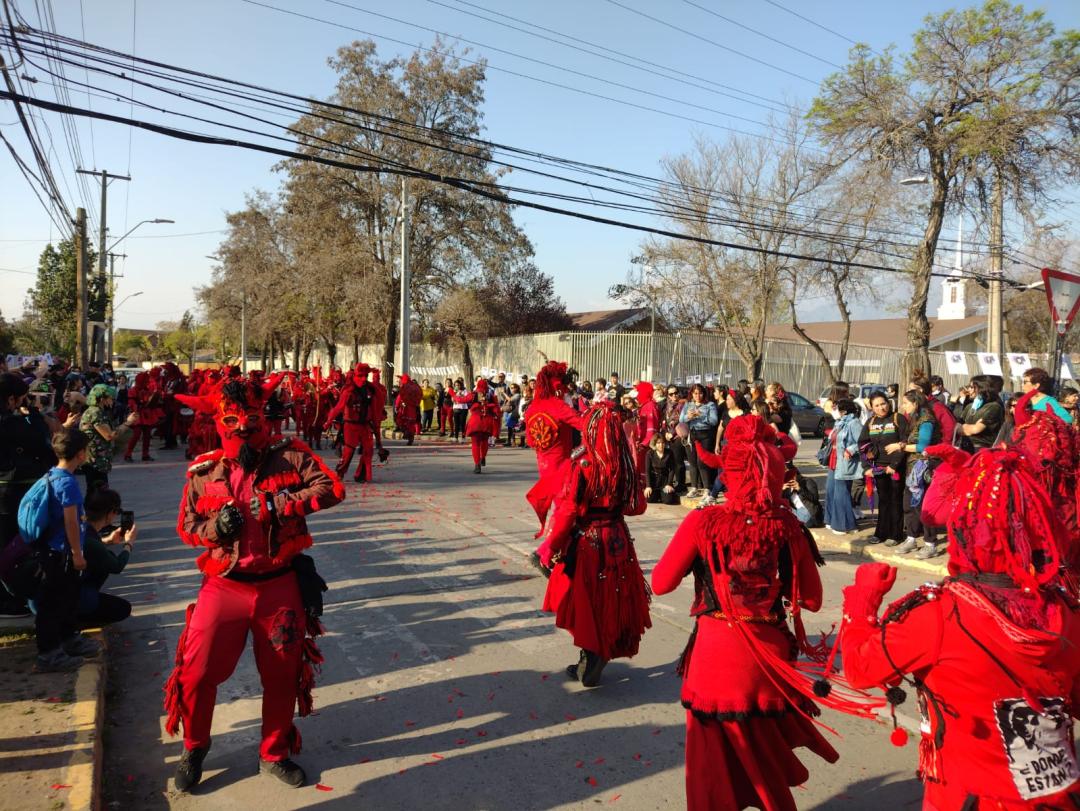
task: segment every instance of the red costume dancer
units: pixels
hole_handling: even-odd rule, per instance
[[[306,411],[308,394],[307,390],[308,376],[308,370],[304,369],[299,376],[290,376],[290,388],[292,399],[292,416],[295,427],[295,436],[304,437],[304,416]]]
[[[331,422],[339,416],[343,416],[343,447],[342,456],[336,471],[338,476],[343,478],[347,473],[356,449],[360,448],[360,457],[354,477],[354,482],[372,481],[372,459],[375,427],[376,423],[374,409],[378,394],[376,388],[368,379],[370,368],[367,364],[359,364],[346,383],[337,403],[326,416],[327,422]]]
[[[230,380],[217,395],[180,398],[201,413],[213,413],[223,448],[200,457],[189,469],[176,528],[185,543],[205,549],[196,562],[205,577],[196,603],[188,607],[186,625],[176,649],[176,666],[165,687],[166,731],[175,735],[182,721],[185,749],[176,772],[176,789],[185,791],[198,784],[207,752],[218,686],[232,674],[250,632],[263,688],[260,769],[295,787],[304,784],[304,771],[288,758],[300,750],[300,735],[292,720],[298,703],[300,716],[310,714],[314,670],[322,660],[313,638],[323,631],[316,617],[321,613],[320,583],[309,556],[299,554],[313,543],[303,516],[339,503],[345,495],[340,481],[309,448],[295,440],[279,439],[272,443],[263,418],[264,401],[278,381],[275,375],[264,387],[240,380]]]
[[[646,502],[619,416],[609,403],[600,403],[587,411],[582,443],[568,467],[566,484],[555,502],[544,545],[543,566],[552,567],[542,610],[556,613],[556,626],[568,630],[581,651],[578,663],[567,667],[567,674],[589,688],[597,685],[607,660],[636,655],[643,632],[651,626],[649,607],[650,597],[624,517],[644,513]]]
[[[486,463],[490,437],[497,433],[500,412],[497,400],[486,379],[481,378],[477,382],[475,390],[467,396],[465,401],[469,403],[469,416],[465,431],[466,436],[470,437],[475,474],[480,474]]]
[[[984,449],[963,466],[964,454],[944,445],[928,450],[946,459],[934,474],[933,491],[943,470],[954,497],[934,500],[946,514],[931,516],[948,527],[949,577],[939,585],[926,585],[895,602],[878,618],[879,606],[895,580],[896,569],[880,563],[860,565],[854,585],[844,589],[843,669],[851,684],[887,686],[890,700],[896,705],[905,699],[902,681],[916,689],[922,717],[918,772],[925,786],[923,808],[929,811],[1051,809],[1080,808],[1080,773],[1074,748],[1072,719],[1080,709],[1080,623],[1075,600],[1060,578],[1058,543],[1065,535],[1049,496],[1026,460],[1016,449]]]
[[[691,811],[731,811],[748,807],[779,811],[796,811],[790,787],[804,783],[810,774],[792,751],[804,746],[831,763],[839,756],[811,721],[819,711],[811,699],[816,693],[831,705],[847,708],[847,701],[825,681],[813,684],[804,665],[795,666],[798,649],[811,653],[801,622],[800,610],[818,611],[823,597],[817,566],[823,564],[810,536],[781,498],[786,453],[776,444],[774,431],[757,415],[735,417],[726,430],[722,469],[728,490],[726,503],[693,511],[684,520],[652,573],[652,586],[657,595],[674,591],[689,571],[695,574],[695,598],[691,610],[697,624],[677,669],[683,677],[682,702],[686,710],[686,804]],[[786,622],[785,600],[794,619],[794,634]]]
[[[154,461],[150,455],[150,441],[154,429],[162,420],[164,413],[161,407],[161,399],[159,391],[153,384],[150,374],[146,372],[141,372],[136,375],[134,383],[128,394],[129,409],[138,413],[138,419],[133,426],[133,431],[124,455],[124,460],[129,462],[133,461],[132,455],[141,438],[142,446],[142,461]]]
[[[649,444],[655,434],[660,428],[662,421],[658,405],[654,399],[654,387],[651,383],[642,381],[635,386],[636,400],[639,406],[636,413],[635,434],[635,460],[637,464],[639,474],[644,482],[645,472],[645,466],[649,449]]]
[[[398,430],[402,432],[408,445],[412,445],[419,428],[419,409],[422,396],[422,391],[419,385],[406,374],[401,374],[401,386],[394,404],[395,423]]]
[[[574,444],[573,431],[582,432],[584,424],[583,415],[566,403],[565,399],[570,381],[566,363],[550,360],[537,372],[534,397],[525,415],[525,436],[530,446],[535,450],[539,474],[538,481],[525,496],[539,518],[540,526],[537,537],[543,533],[548,514],[554,499],[564,486]],[[545,540],[532,556],[532,563],[546,575],[550,574],[540,561],[551,556]]]

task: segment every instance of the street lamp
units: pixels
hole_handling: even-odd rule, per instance
[[[140,291],[133,293],[126,296],[114,307],[114,311],[119,309],[125,302],[131,298],[142,295],[144,291]]]
[[[911,176],[900,180],[898,184],[907,186],[912,185],[925,185],[930,183],[930,179],[928,175],[923,174],[919,175]]]
[[[112,251],[115,247],[143,224],[173,224],[176,222],[172,219],[158,218],[140,221],[110,246],[106,251]]]

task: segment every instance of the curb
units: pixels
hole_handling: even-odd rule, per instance
[[[843,553],[855,557],[860,557],[902,568],[924,572],[943,578],[948,575],[945,555],[939,556],[938,561],[930,560],[922,560],[890,551],[888,547],[879,548],[877,544],[870,545],[867,541],[869,535],[851,536],[837,536],[824,529],[810,529],[812,534],[820,549]]]
[[[107,649],[105,645],[105,635],[100,629],[85,634],[102,644],[102,652],[97,660],[89,662],[79,669],[75,686],[75,699],[73,707],[75,740],[63,782],[71,786],[67,801],[70,808],[97,811],[102,807],[101,786],[103,758],[103,746],[102,739],[104,715]]]

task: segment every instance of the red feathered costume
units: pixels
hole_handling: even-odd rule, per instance
[[[525,415],[525,434],[528,444],[536,451],[539,479],[525,496],[539,518],[542,533],[551,504],[565,483],[567,468],[573,448],[573,431],[581,432],[584,424],[582,415],[564,401],[569,379],[565,362],[549,361],[537,373],[534,396]]]
[[[634,464],[632,452],[614,408],[606,402],[594,406],[586,413],[582,444],[571,461],[564,486],[556,500],[545,538],[543,564],[552,568],[542,609],[556,614],[556,625],[569,631],[581,653],[578,664],[568,667],[567,672],[586,686],[595,686],[608,659],[636,656],[643,633],[651,625],[649,610],[650,596],[623,515],[640,515],[647,505]]]
[[[816,565],[823,564],[811,538],[781,497],[786,457],[794,456],[790,449],[778,447],[775,432],[757,415],[735,417],[726,430],[721,465],[728,490],[725,504],[696,510],[687,515],[652,573],[652,587],[658,595],[674,591],[689,571],[694,573],[695,599],[690,611],[697,624],[677,669],[683,676],[682,703],[687,710],[686,767],[687,807],[692,811],[731,811],[753,806],[771,811],[796,811],[790,787],[804,783],[810,774],[792,750],[804,746],[831,763],[839,757],[811,720],[819,712],[810,697],[817,693],[806,671],[814,669],[795,664],[799,650],[823,657],[821,651],[811,651],[802,627],[801,610],[819,611],[823,591]],[[794,634],[787,623],[787,608],[794,618]],[[831,702],[847,703],[835,690]]]
[[[499,407],[494,394],[490,389],[487,379],[477,380],[476,389],[463,400],[469,404],[469,415],[465,433],[471,440],[471,447],[475,473],[479,474],[486,461],[490,437],[498,432]]]
[[[199,766],[208,746],[218,685],[230,677],[251,633],[256,661],[263,686],[261,759],[266,762],[283,761],[300,750],[300,736],[292,720],[298,703],[301,716],[310,713],[313,670],[322,660],[313,638],[322,631],[317,618],[306,614],[299,591],[294,559],[313,543],[303,516],[339,503],[345,495],[340,481],[308,447],[296,440],[269,437],[262,407],[280,378],[274,376],[263,386],[234,379],[213,395],[198,397],[180,395],[180,399],[201,413],[213,413],[223,448],[200,457],[189,469],[179,511],[177,531],[183,541],[204,550],[196,562],[205,576],[196,603],[188,607],[186,626],[176,651],[176,666],[166,685],[166,730],[174,735],[182,722],[187,760],[197,751]]]
[[[346,475],[356,449],[360,448],[360,457],[353,481],[372,481],[372,459],[375,434],[379,430],[376,409],[378,391],[368,379],[370,368],[367,364],[358,364],[342,391],[337,403],[327,415],[327,422],[332,422],[339,415],[343,415],[343,447],[342,456],[336,471],[340,478]]]
[[[395,423],[398,430],[402,432],[409,445],[413,444],[414,437],[419,428],[419,410],[422,397],[422,390],[419,385],[406,374],[401,374],[401,387],[395,399],[394,407]]]
[[[923,719],[918,761],[925,788],[923,808],[929,811],[1051,809],[1080,808],[1080,772],[1074,748],[1072,719],[1080,709],[1080,626],[1075,597],[1060,576],[1058,543],[1066,534],[1033,465],[1016,449],[985,449],[970,458],[948,446],[934,446],[927,453],[944,457],[928,492],[935,524],[948,526],[949,576],[942,584],[924,586],[892,604],[879,619],[877,610],[896,577],[896,569],[880,563],[860,565],[854,585],[844,589],[843,669],[851,684],[888,686],[893,703],[903,700],[902,681],[914,687]],[[948,496],[930,498],[935,489],[946,489]]]

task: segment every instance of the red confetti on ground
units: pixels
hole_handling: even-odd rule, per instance
[[[460,719],[464,717],[464,710],[460,708],[457,711],[456,715],[458,719]]]
[[[358,762],[361,764],[365,764],[371,762],[372,759],[369,757],[364,757]]]
[[[636,753],[632,756],[634,760],[639,761],[641,760],[642,756],[640,753]]]
[[[578,760],[575,764],[575,768],[582,768],[584,764],[584,761],[580,760]]]
[[[605,762],[605,758],[601,757],[598,757],[597,759],[593,761],[594,765],[597,765],[602,764]]]
[[[577,720],[577,718],[574,714],[566,713],[565,717],[567,721],[572,721]]]
[[[541,676],[541,680],[544,681],[548,680],[550,678],[550,674],[542,674]]]
[[[495,696],[495,692],[493,690],[492,692],[488,694],[487,699],[489,702],[493,700]]]
[[[487,737],[487,732],[483,730],[478,730],[476,734],[477,734],[478,737]]]
[[[652,765],[652,761],[650,759],[649,761],[645,761],[644,765],[647,767],[649,767]]]
[[[315,787],[317,790],[327,792],[333,791],[332,787],[319,783]]]
[[[531,720],[538,720],[538,715],[533,711],[529,711],[529,716]]]
[[[407,769],[401,769],[400,771],[399,769],[398,775],[403,775],[405,772],[406,774]]]
[[[374,697],[375,702],[376,701],[385,701],[387,700],[385,696],[379,696]]]
[[[659,728],[657,728],[652,731],[652,735],[658,735],[663,731]]]
[[[130,774],[127,774],[125,778],[126,782],[134,782],[135,780],[135,776]]]
[[[49,697],[44,700],[48,703],[59,703],[63,700],[59,697],[52,696],[54,697]]]
[[[465,694],[458,689],[456,688],[455,687],[454,692],[460,697],[465,697],[466,694]]]
[[[400,655],[397,651],[392,654],[391,660],[393,661],[399,659],[399,655]]]
[[[405,726],[408,727],[413,727],[417,724],[415,721],[408,720],[406,721],[405,722]]]
[[[71,785],[55,783],[51,787],[52,791],[53,790],[71,789]]]
[[[621,798],[621,794],[615,794],[609,801],[609,803],[613,803],[617,801]]]
[[[590,776],[591,777],[588,777],[586,782],[587,782],[592,786],[597,786],[598,782],[595,778]]]
[[[431,757],[437,760],[443,760],[444,758],[442,755],[438,754],[432,754]]]
[[[465,745],[467,741],[463,738],[460,738],[456,740],[456,745]]]

